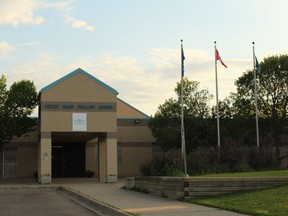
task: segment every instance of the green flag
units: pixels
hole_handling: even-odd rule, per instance
[[[260,63],[259,65],[256,55],[255,58],[255,67],[256,73],[258,73],[259,75],[260,71]]]

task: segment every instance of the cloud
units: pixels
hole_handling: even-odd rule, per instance
[[[96,29],[92,26],[88,25],[85,21],[79,20],[71,16],[66,15],[65,18],[65,23],[74,28],[83,28],[88,31],[93,31]]]
[[[58,1],[53,3],[45,1],[40,1],[36,0],[38,1],[37,3],[39,7],[39,8],[46,9],[56,9],[56,10],[68,12],[73,11],[74,7],[74,0],[64,0]]]
[[[202,89],[206,89],[215,96],[216,94],[215,70],[214,55],[209,54],[204,50],[184,49],[185,59],[184,63],[185,69],[185,75],[190,80],[198,81],[200,83],[199,88]],[[160,75],[161,80],[170,81],[170,89],[174,89],[176,82],[180,82],[181,64],[181,57],[179,49],[153,49],[149,51],[149,61],[155,66],[154,71]],[[242,59],[225,59],[225,62],[228,67],[227,69],[220,64],[218,64],[218,71],[217,75],[218,79],[218,89],[219,95],[218,95],[221,100],[230,95],[230,92],[236,92],[235,80],[243,74],[247,69],[251,68],[252,64],[250,60]],[[174,80],[174,85],[172,85],[172,80]],[[166,91],[170,90],[167,87]]]
[[[15,48],[12,45],[5,41],[0,41],[0,59],[4,59],[8,57],[12,52]]]
[[[44,44],[38,41],[31,41],[29,42],[24,43],[17,45],[20,46],[43,46]]]
[[[15,26],[22,24],[28,24],[37,25],[43,23],[45,19],[41,16],[35,16],[34,12],[38,7],[37,1],[33,0],[3,0],[1,1],[0,14],[0,25],[5,25],[7,24]]]
[[[31,0],[1,0],[0,13],[0,25],[11,25],[15,26],[22,25],[37,25],[42,24],[46,21],[44,17],[39,15],[35,15],[35,12],[41,9],[51,9],[59,11],[64,14],[63,15],[65,23],[74,28],[83,28],[88,31],[94,31],[95,29],[93,26],[89,25],[84,21],[75,18],[71,15],[74,8],[74,0],[68,0],[52,3],[47,1]]]
[[[148,52],[148,58],[144,63],[132,55],[117,55],[109,53],[104,54],[98,57],[85,57],[69,60],[67,64],[59,63],[63,60],[61,56],[57,56],[46,53],[40,53],[35,60],[12,66],[4,70],[10,75],[6,77],[10,83],[22,79],[26,79],[33,80],[39,91],[44,87],[78,68],[81,68],[117,90],[119,93],[118,97],[145,113],[149,115],[154,115],[159,105],[164,103],[166,99],[177,97],[174,91],[176,83],[180,81],[180,72],[181,74],[179,50],[167,49],[153,49]],[[211,94],[215,95],[215,73],[214,56],[210,56],[201,50],[185,50],[185,75],[190,80],[194,80],[200,82],[200,89],[208,89]],[[227,96],[229,96],[231,91],[235,92],[234,81],[245,71],[251,66],[250,60],[229,59],[225,59],[228,69],[218,65],[218,73],[219,95],[220,99],[224,99]],[[215,104],[214,99],[210,104]]]

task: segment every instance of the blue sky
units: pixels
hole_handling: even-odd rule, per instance
[[[121,99],[149,115],[154,115],[159,105],[164,103],[165,99],[175,97],[174,88],[180,77],[180,40],[184,39],[185,65],[185,75],[191,80],[200,81],[200,88],[207,88],[215,97],[214,46],[214,41],[217,41],[217,47],[223,60],[228,67],[227,69],[218,64],[218,75],[219,95],[221,100],[235,90],[234,81],[247,70],[252,68],[252,41],[255,41],[255,49],[258,60],[262,61],[264,57],[281,54],[288,54],[288,15],[287,11],[288,5],[288,0],[205,0],[201,1],[189,0],[81,0],[0,0],[0,74],[7,76],[8,84],[23,79],[33,80],[39,92],[45,86],[80,67],[94,76],[117,90]],[[210,104],[216,104],[214,99]]]

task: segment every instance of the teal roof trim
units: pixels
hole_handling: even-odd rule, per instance
[[[70,78],[75,75],[75,74],[80,73],[94,81],[101,86],[105,88],[111,92],[117,95],[118,95],[118,91],[101,81],[93,76],[87,72],[80,68],[79,68],[74,71],[57,80],[50,84],[40,90],[40,93],[43,93],[57,85],[62,82]]]
[[[151,118],[149,116],[136,108],[124,101],[117,97],[117,99],[125,104],[138,112],[142,114],[147,118]],[[135,119],[135,118],[131,118],[131,119]],[[140,119],[138,118],[136,118],[136,119]],[[126,119],[128,118],[123,118]]]
[[[151,117],[145,118],[140,118],[132,117],[134,118],[130,117],[126,117],[128,118],[122,117],[116,119],[119,120],[139,120],[137,119],[142,120],[149,120],[150,118]]]

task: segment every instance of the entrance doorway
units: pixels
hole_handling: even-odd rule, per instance
[[[52,177],[55,178],[76,177],[85,177],[85,144],[87,143],[79,142],[74,142],[70,143],[53,143],[52,148]]]

